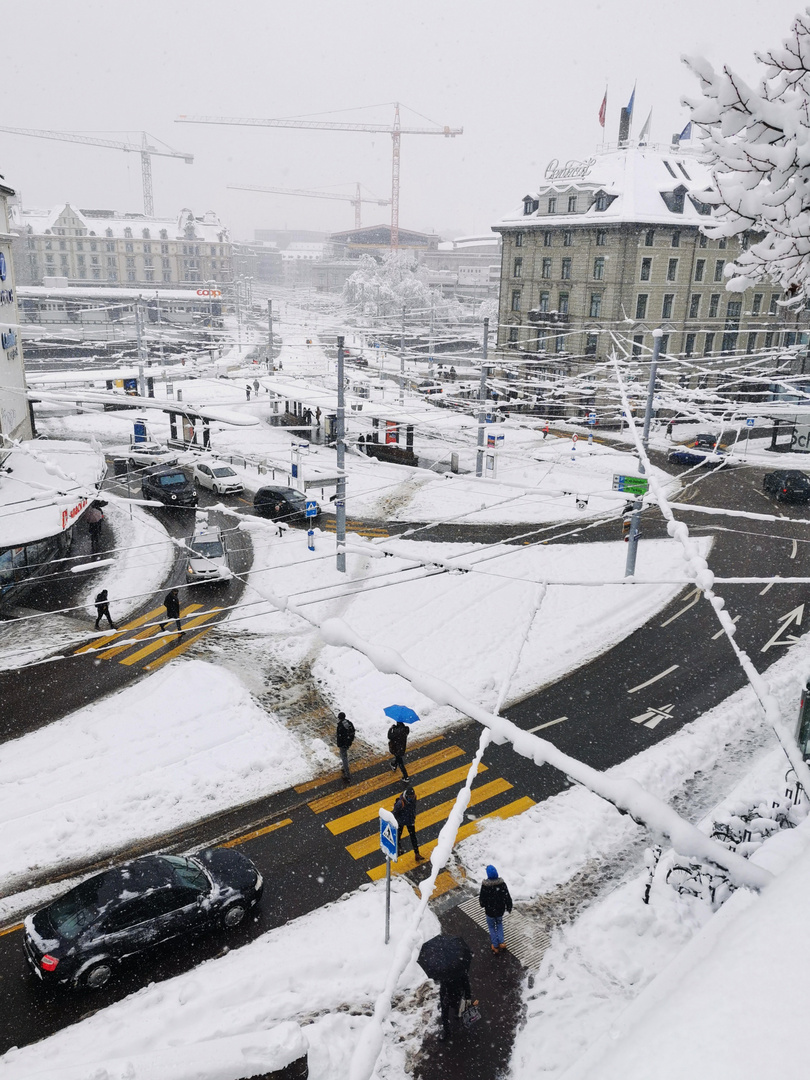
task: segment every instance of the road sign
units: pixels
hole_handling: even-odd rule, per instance
[[[306,500],[306,517],[309,518],[317,516],[317,502],[314,500]]]
[[[614,474],[612,488],[616,490],[636,495],[642,495],[646,493],[648,489],[649,483],[648,479],[644,477],[628,476],[620,474]]]
[[[594,412],[590,412],[587,417],[587,423],[590,425],[595,425],[596,421],[596,415]]]
[[[573,434],[572,435],[572,440],[575,445],[578,440],[579,435],[575,433]]]
[[[754,427],[755,423],[755,418],[751,417],[747,418],[746,419],[746,426],[750,428],[750,427]]]
[[[379,811],[380,825],[380,848],[383,855],[395,862],[398,858],[398,834],[399,826],[393,813],[381,807]]]

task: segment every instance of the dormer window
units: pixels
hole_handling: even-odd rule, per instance
[[[144,239],[150,239],[151,234],[149,228],[144,228],[142,231],[142,235]]]
[[[131,227],[126,227],[124,230],[124,234],[125,238],[130,239],[131,239],[133,235]]]
[[[680,214],[684,213],[684,207],[686,188],[682,185],[680,185],[672,191],[660,192],[661,197],[670,212]]]
[[[113,231],[109,226],[105,231],[106,236],[111,238],[113,235]]]
[[[593,206],[597,212],[602,212],[606,211],[617,196],[609,194],[602,189],[595,194]]]
[[[690,201],[699,215],[704,216],[709,216],[711,213],[711,205],[702,201],[693,195],[689,195]]]
[[[539,209],[539,200],[527,195],[523,201],[523,208],[524,216],[527,216],[535,212]]]
[[[165,240],[169,239],[168,238],[168,233],[166,229],[165,228],[160,230],[160,239]]]
[[[556,196],[548,197],[548,214],[552,214],[556,213],[557,207],[557,200]]]

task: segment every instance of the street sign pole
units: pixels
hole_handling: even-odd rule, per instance
[[[386,859],[386,901],[385,924],[385,944],[389,944],[390,932],[390,902],[391,880],[391,860],[398,860],[398,837],[399,825],[392,812],[380,807],[379,811],[380,827],[380,848]]]
[[[650,430],[653,407],[657,367],[661,346],[663,332],[660,328],[653,331],[654,342],[651,363],[648,392],[642,438],[642,442],[645,452],[648,448]],[[640,494],[636,499],[631,520],[626,563],[625,577],[634,576],[643,498]],[[644,474],[643,460],[639,460],[639,471]]]
[[[386,901],[385,924],[385,944],[389,944],[390,934],[390,901],[391,879],[391,861],[390,857],[386,857]]]

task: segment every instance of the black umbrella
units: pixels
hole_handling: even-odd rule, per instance
[[[429,978],[439,982],[463,977],[468,973],[472,958],[470,948],[462,937],[441,934],[427,941],[423,944],[418,957],[418,962]]]

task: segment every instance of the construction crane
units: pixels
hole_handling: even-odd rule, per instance
[[[193,164],[193,155],[177,151],[170,148],[160,149],[147,141],[148,133],[141,132],[142,139],[140,144],[100,138],[66,132],[0,126],[0,131],[20,135],[103,147],[125,151],[139,153],[141,157],[144,211],[146,217],[154,217],[154,209],[151,161],[151,156],[160,156],[180,158],[188,164]]]
[[[361,229],[361,207],[363,202],[384,206],[389,206],[392,200],[373,197],[364,199],[361,194],[361,184],[357,182],[355,195],[346,194],[260,186],[252,185],[228,185],[228,189],[269,193],[324,199],[347,201],[351,203],[355,211],[355,229]]]
[[[295,119],[275,119],[196,116],[182,116],[175,122],[221,125],[288,128],[318,130],[350,131],[391,134],[393,147],[392,166],[391,223],[391,248],[396,249],[399,245],[400,146],[401,135],[439,135],[450,137],[463,134],[463,129],[437,126],[427,128],[401,127],[399,103],[395,103],[395,117],[392,125]]]

